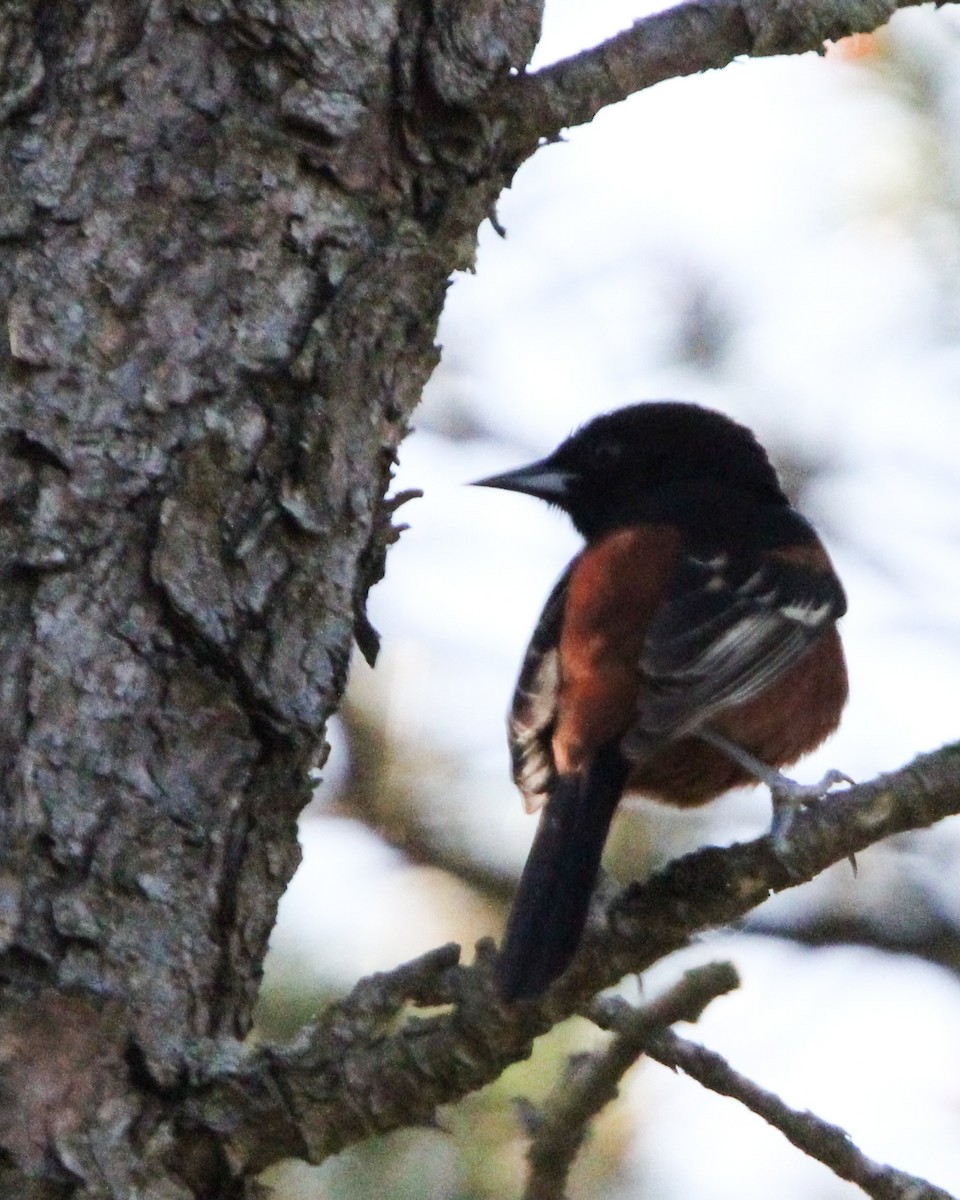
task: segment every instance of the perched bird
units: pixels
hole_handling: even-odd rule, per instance
[[[648,401],[593,418],[541,461],[478,481],[478,485],[528,493],[564,510],[587,542],[552,590],[532,636],[515,691],[508,723],[513,774],[529,812],[543,807],[540,824],[523,873],[498,959],[499,989],[507,1001],[538,996],[567,968],[580,940],[613,812],[625,790],[678,806],[699,806],[734,787],[759,780],[769,784],[774,800],[774,834],[783,843],[795,805],[847,777],[832,771],[818,784],[803,788],[777,771],[819,745],[837,726],[848,692],[844,656],[835,623],[847,606],[842,586],[812,526],[790,505],[766,453],[750,430],[717,412],[689,403]]]

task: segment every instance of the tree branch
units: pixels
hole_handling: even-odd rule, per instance
[[[777,1129],[796,1147],[825,1165],[840,1178],[854,1183],[875,1200],[954,1200],[951,1194],[917,1177],[871,1160],[858,1149],[844,1130],[808,1112],[800,1112],[787,1106],[780,1098],[739,1074],[719,1054],[679,1037],[670,1030],[664,1030],[646,1042],[646,1054],[673,1070],[681,1071],[716,1093],[733,1098]],[[613,1014],[604,1026],[616,1030],[627,1024],[620,1016]]]
[[[547,1101],[544,1111],[531,1114],[534,1133],[527,1155],[530,1169],[525,1195],[526,1200],[564,1200],[567,1177],[586,1136],[591,1120],[616,1097],[620,1080],[645,1051],[647,1043],[677,1021],[696,1022],[710,1001],[735,989],[740,983],[733,965],[723,961],[690,970],[665,995],[637,1010],[617,1001],[603,1006],[604,1020],[595,1020],[601,1027],[616,1030],[617,1036],[601,1054],[583,1056],[571,1063],[571,1072]]]
[[[790,859],[776,853],[768,837],[723,848],[708,847],[678,859],[643,884],[632,884],[615,895],[605,907],[604,920],[592,923],[573,967],[551,994],[552,1003],[565,1006],[576,996],[607,986],[627,973],[640,971],[687,943],[693,934],[737,920],[773,894],[800,885],[830,866],[893,834],[924,828],[960,811],[960,742],[919,757],[900,770],[832,794],[798,814],[791,831]]]
[[[511,78],[487,106],[509,124],[505,140],[512,146],[530,149],[540,141],[554,141],[565,128],[587,123],[602,109],[665,80],[724,67],[740,56],[768,56],[822,51],[825,42],[876,29],[886,23],[897,9],[917,6],[921,0],[690,0],[643,19],[597,46],[536,72]]]
[[[458,947],[444,947],[405,967],[362,981],[346,1000],[328,1010],[289,1048],[261,1046],[229,1056],[198,1046],[197,1061],[217,1064],[196,1073],[179,1117],[184,1130],[213,1132],[225,1141],[235,1162],[259,1169],[287,1153],[317,1161],[372,1133],[435,1120],[436,1110],[495,1079],[506,1066],[529,1055],[534,1038],[582,1007],[586,1000],[627,973],[640,971],[685,944],[698,932],[739,919],[774,892],[799,885],[832,864],[892,834],[926,827],[960,810],[960,743],[921,757],[899,771],[830,796],[798,814],[791,833],[792,853],[789,864],[776,856],[767,837],[722,849],[709,847],[678,860],[645,883],[630,885],[599,906],[582,948],[569,972],[541,1002],[506,1006],[500,1003],[492,979],[493,946],[481,941],[475,966],[457,966]]]

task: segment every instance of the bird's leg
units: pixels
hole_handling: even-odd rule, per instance
[[[702,727],[697,733],[698,737],[726,755],[770,790],[773,807],[773,820],[771,828],[771,837],[776,851],[786,850],[791,826],[797,812],[809,801],[821,799],[838,783],[854,784],[853,780],[843,772],[831,768],[817,783],[801,784],[760,760],[742,747],[710,727]]]

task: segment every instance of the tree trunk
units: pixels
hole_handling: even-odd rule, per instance
[[[1,1181],[5,1195],[232,1196],[231,1169],[214,1147],[179,1144],[164,1126],[165,1099],[176,1092],[191,1043],[247,1033],[276,903],[298,862],[295,818],[308,797],[307,769],[323,758],[323,725],[342,695],[353,636],[371,658],[377,641],[362,612],[392,535],[385,490],[406,421],[436,360],[435,328],[450,271],[471,265],[476,228],[506,180],[481,123],[456,104],[529,56],[537,34],[537,5],[432,4],[419,0],[117,2],[62,4],[7,0],[0,11],[2,150],[0,277],[8,337],[2,353],[2,808]],[[491,20],[512,37],[490,38]]]

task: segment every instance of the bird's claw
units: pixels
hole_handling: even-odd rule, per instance
[[[769,784],[773,806],[773,820],[770,833],[772,844],[777,857],[785,860],[789,853],[789,835],[797,813],[811,801],[821,800],[838,784],[854,785],[854,780],[842,771],[831,769],[818,782],[811,784],[802,784],[778,773],[778,778]]]

